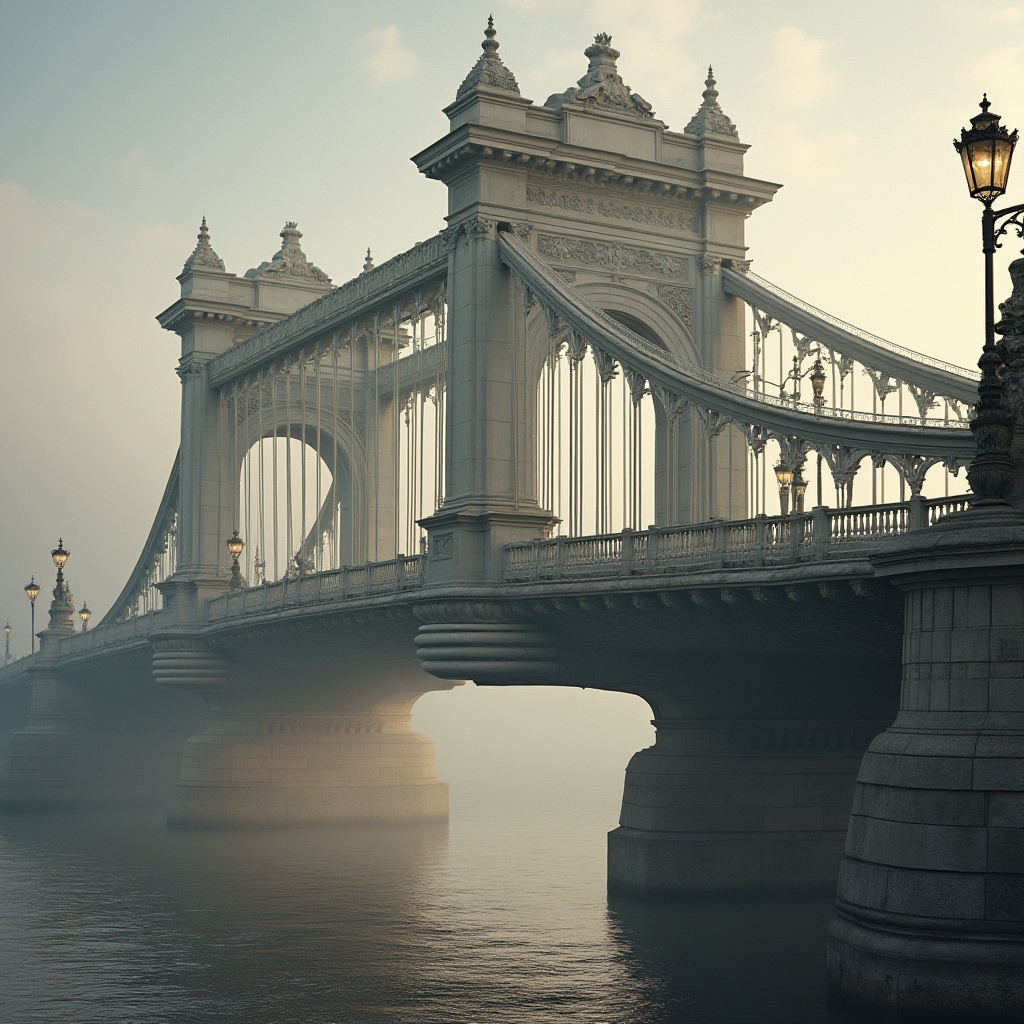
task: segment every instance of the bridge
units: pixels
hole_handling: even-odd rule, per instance
[[[622,80],[609,36],[596,36],[579,84],[536,104],[523,96],[489,24],[479,57],[448,106],[449,132],[412,159],[448,192],[445,229],[338,287],[304,253],[297,224],[285,224],[278,253],[240,276],[225,269],[205,220],[160,325],[181,337],[181,444],[144,548],[118,599],[94,629],[75,632],[73,600],[61,566],[39,652],[0,671],[8,735],[0,795],[7,808],[57,807],[157,789],[174,761],[167,821],[178,828],[446,819],[448,802],[430,740],[409,729],[410,708],[423,693],[460,684],[589,686],[638,694],[651,705],[658,739],[627,765],[620,826],[609,835],[609,886],[639,896],[798,891],[840,885],[829,967],[837,996],[869,1006],[921,1007],[955,1005],[957,983],[996,1015],[1021,1006],[1024,924],[1021,638],[1024,634],[1020,482],[1006,500],[967,494],[961,472],[976,454],[969,423],[979,376],[850,326],[755,274],[744,243],[744,222],[781,187],[743,174],[743,146],[710,74],[692,120],[674,132]],[[1002,325],[1008,367],[1024,321],[1021,261]]]

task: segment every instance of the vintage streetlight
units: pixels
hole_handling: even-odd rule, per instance
[[[31,604],[31,622],[30,645],[31,653],[35,654],[34,604],[40,592],[40,587],[35,582],[33,575],[29,584],[25,585],[24,590]]]
[[[807,484],[799,467],[794,473],[792,483],[794,512],[799,513],[804,513],[804,500]]]
[[[989,113],[990,104],[985,93],[980,104],[982,113],[971,118],[971,129],[961,129],[961,139],[953,143],[962,160],[970,195],[983,203],[982,226],[985,261],[985,349],[994,348],[993,254],[1000,244],[998,240],[1012,224],[1016,224],[1018,235],[1024,233],[1024,203],[998,210],[993,209],[993,202],[1005,193],[1013,152],[1019,135],[1016,129],[1011,133],[999,122],[999,116]]]
[[[51,551],[51,557],[57,570],[56,583],[53,592],[53,600],[50,607],[48,630],[63,633],[71,633],[74,629],[73,625],[74,607],[70,590],[62,572],[70,556],[70,551],[64,548],[62,538],[60,538],[57,547]]]
[[[774,468],[779,487],[781,515],[785,516],[789,514],[789,499],[790,487],[793,481],[794,475],[794,470],[786,465],[781,460]]]
[[[10,637],[12,630],[8,619],[4,626],[5,642],[5,647],[4,664],[7,665],[10,661]]]
[[[970,425],[976,441],[976,454],[968,470],[968,477],[975,495],[973,504],[1002,504],[1012,489],[1015,472],[1009,449],[1012,441],[1013,417],[1003,407],[1003,385],[999,376],[1002,358],[995,344],[993,276],[993,255],[1000,244],[999,240],[1013,224],[1019,237],[1024,237],[1024,203],[994,211],[993,204],[1006,190],[1013,151],[1018,139],[1018,131],[1010,132],[1000,124],[998,115],[989,113],[990,104],[985,93],[980,104],[982,113],[971,118],[971,129],[961,129],[961,140],[954,140],[954,146],[961,157],[970,194],[983,204],[982,229],[985,272],[985,343],[978,365],[982,372],[978,387],[977,413]]]
[[[245,543],[239,536],[237,528],[233,532],[232,537],[228,539],[226,543],[232,558],[231,574],[230,581],[230,590],[235,591],[242,589],[243,583],[239,563],[239,557],[244,549]]]
[[[92,613],[84,601],[79,613],[82,623],[82,633],[86,632],[88,628],[88,623]]]

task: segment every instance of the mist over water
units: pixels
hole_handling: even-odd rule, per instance
[[[73,1022],[193,1022],[405,1024],[490,1022],[792,1022],[825,1020],[824,933],[833,908],[831,898],[779,902],[651,903],[608,897],[605,890],[605,834],[616,825],[623,772],[629,753],[651,741],[646,705],[622,695],[469,689],[426,698],[417,709],[416,726],[437,741],[442,776],[452,784],[451,825],[235,832],[168,832],[161,809],[0,818],[0,1020],[14,1024]]]

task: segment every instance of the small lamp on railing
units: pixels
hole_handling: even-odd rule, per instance
[[[84,601],[79,613],[82,623],[82,633],[86,632],[88,628],[88,623],[92,613]]]
[[[226,543],[232,558],[231,574],[230,581],[230,590],[235,591],[242,589],[243,583],[239,563],[239,557],[244,549],[245,543],[239,536],[237,528],[233,532],[232,537],[228,539]]]
[[[807,484],[803,477],[801,470],[798,468],[793,475],[792,486],[793,494],[794,512],[799,513],[804,513],[804,500]]]
[[[7,665],[10,661],[10,637],[12,630],[8,619],[4,626],[5,642],[4,664]]]
[[[31,604],[31,624],[30,645],[31,653],[35,654],[34,604],[40,592],[40,587],[35,582],[33,575],[29,584],[25,585],[24,590]]]
[[[779,487],[781,515],[785,516],[789,514],[789,499],[790,487],[793,481],[794,475],[794,471],[789,467],[780,461],[774,468]]]
[[[824,388],[826,381],[826,374],[821,360],[820,349],[812,367],[810,377],[813,393],[813,403],[816,415],[820,415],[825,404],[824,393]]]

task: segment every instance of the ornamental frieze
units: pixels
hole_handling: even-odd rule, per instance
[[[657,294],[659,298],[670,309],[688,326],[692,325],[693,309],[693,292],[691,288],[672,285],[658,285]]]
[[[617,272],[630,271],[641,274],[683,279],[688,278],[688,267],[684,259],[659,252],[562,236],[540,235],[538,239],[538,251],[541,256],[553,259],[568,260],[590,266],[599,266]]]
[[[590,196],[527,186],[526,194],[528,202],[544,207],[563,209],[592,216],[597,216],[639,224],[656,226],[696,234],[698,229],[696,214],[688,214],[634,204],[612,202]]]

